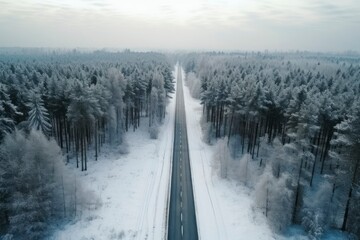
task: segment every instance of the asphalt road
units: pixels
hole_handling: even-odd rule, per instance
[[[168,240],[176,240],[180,239],[193,240],[197,240],[198,238],[196,218],[195,212],[193,192],[191,174],[189,158],[187,132],[183,90],[182,83],[181,68],[179,67],[177,78],[176,108],[175,119],[174,147],[173,148],[173,158],[171,186],[168,233]]]

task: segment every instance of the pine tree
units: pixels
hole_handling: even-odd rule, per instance
[[[12,234],[15,239],[43,239],[49,226],[52,221],[62,216],[60,213],[62,206],[59,202],[60,197],[58,189],[59,183],[59,176],[62,172],[62,155],[60,149],[54,140],[49,141],[41,132],[32,130],[27,139],[23,133],[18,131],[6,137],[4,143],[0,148],[0,152],[3,159],[0,163],[0,172],[2,177],[0,181],[0,186],[1,194],[6,197],[2,205],[2,212],[5,216],[7,220],[8,232]]]
[[[10,132],[15,129],[14,128],[16,123],[14,119],[16,115],[21,115],[21,113],[17,111],[17,107],[13,104],[12,103],[6,89],[6,86],[1,83],[0,84],[0,143],[5,134]]]
[[[90,88],[78,81],[74,83],[73,91],[71,95],[71,102],[68,108],[67,114],[68,120],[72,123],[72,127],[75,133],[76,137],[77,153],[80,149],[81,159],[81,171],[87,170],[87,155],[88,141],[90,141],[88,135],[94,127],[96,120],[102,116],[101,108],[100,108],[98,99],[94,96],[92,90]]]
[[[347,119],[336,126],[337,131],[336,138],[332,142],[332,146],[342,147],[345,154],[340,154],[335,151],[332,152],[332,156],[339,160],[338,165],[338,178],[348,186],[348,191],[346,195],[344,213],[341,230],[349,230],[359,235],[360,233],[360,229],[357,224],[359,213],[358,203],[360,198],[358,193],[360,190],[360,122],[360,106],[358,101],[354,103],[354,109]]]
[[[29,115],[28,122],[29,129],[33,129],[41,131],[47,136],[49,136],[51,132],[51,128],[52,126],[50,122],[49,114],[47,110],[44,106],[43,101],[40,96],[40,95],[33,93],[31,97],[30,98],[31,102],[28,105],[30,109],[30,110],[28,114]]]

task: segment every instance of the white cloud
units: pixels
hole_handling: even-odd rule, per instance
[[[360,50],[357,40],[360,34],[353,30],[360,24],[360,2],[356,0],[329,1],[321,0],[220,0],[109,0],[49,0],[45,1],[37,0],[0,0],[0,31],[3,35],[0,39],[0,46],[48,46],[73,47],[77,46],[92,47],[114,47],[189,48],[224,49],[271,49],[284,50],[288,49],[327,50],[342,50],[351,49]]]

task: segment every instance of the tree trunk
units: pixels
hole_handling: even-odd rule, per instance
[[[81,171],[84,171],[84,158],[83,145],[84,135],[82,130],[81,129],[80,140],[81,156]]]
[[[301,175],[303,162],[303,158],[301,158],[301,162],[300,165],[298,178],[297,183],[296,189],[295,200],[293,212],[292,219],[292,223],[295,224],[296,222],[297,211],[299,202],[299,198],[300,184]]]
[[[315,155],[315,160],[317,159],[318,153],[320,146],[321,135],[323,130],[322,126],[319,132],[316,144]]]
[[[269,202],[269,189],[267,186],[266,195],[266,205],[265,209],[266,207],[265,212],[265,216],[267,217],[268,216]]]
[[[254,157],[255,149],[257,140],[257,136],[258,132],[259,123],[256,123],[256,128],[255,132],[254,141],[252,149],[252,160]]]
[[[244,118],[243,122],[242,137],[242,154],[244,154],[245,141],[246,127],[247,123]]]
[[[74,129],[75,144],[76,158],[77,168],[79,168],[79,158],[78,154],[79,150],[79,137],[78,130],[76,130]]]
[[[98,133],[98,123],[96,120],[95,125],[95,130],[94,128],[95,132],[94,134],[95,148],[95,161],[97,161],[98,155],[98,143],[97,139],[98,135],[97,137]]]
[[[330,142],[333,134],[333,130],[331,129],[328,134],[326,141],[325,150],[324,150],[322,162],[320,174],[323,174],[324,169],[324,165],[327,154],[330,147]]]
[[[353,188],[351,187],[350,186],[350,190],[347,198],[345,210],[343,221],[343,223],[341,229],[342,231],[346,231],[347,222],[348,218],[350,203],[350,201],[352,196],[352,192]]]
[[[77,181],[76,176],[75,174],[74,187],[74,208],[75,218],[77,214]]]
[[[69,162],[69,146],[68,131],[66,121],[64,116],[63,122],[64,120],[64,128],[65,136],[66,152],[66,160],[68,164]]]
[[[64,218],[66,218],[66,201],[65,197],[64,182],[63,175],[61,176],[62,182],[62,188],[63,202]]]
[[[347,230],[346,229],[348,218],[350,206],[350,200],[351,202],[353,188],[356,183],[356,178],[360,162],[360,159],[356,160],[355,166],[353,174],[350,188],[346,203],[345,211],[344,216],[343,222],[341,230],[343,231]]]
[[[87,171],[87,139],[85,136],[84,141],[84,170]]]
[[[129,109],[128,111],[128,106],[126,106],[125,115],[125,129],[127,133],[128,129],[128,120],[129,116],[128,118]]]
[[[229,145],[230,137],[231,137],[231,133],[233,122],[234,113],[234,109],[233,108],[230,122],[228,136],[228,140],[227,145]]]
[[[60,146],[62,150],[63,148],[63,135],[62,131],[63,133],[62,128],[61,118],[58,119],[59,127],[59,134],[60,140],[59,138],[60,142]]]

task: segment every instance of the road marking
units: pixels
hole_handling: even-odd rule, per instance
[[[183,206],[182,201],[181,200],[180,204],[181,210]]]
[[[181,211],[180,216],[181,224],[183,221],[183,216]]]
[[[180,198],[182,198],[182,189],[180,192]]]
[[[183,225],[181,225],[181,234],[183,238]]]

